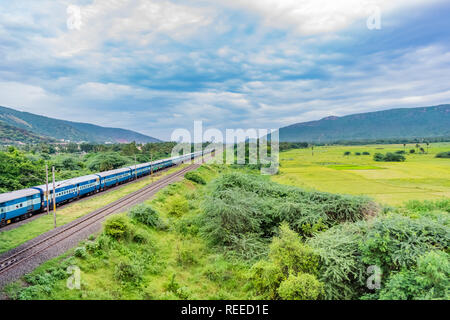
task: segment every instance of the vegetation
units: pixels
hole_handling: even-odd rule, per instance
[[[411,201],[400,207],[385,208],[382,212],[370,199],[312,191],[276,184],[246,168],[235,169],[217,165],[204,165],[195,172],[206,181],[206,186],[187,179],[161,190],[151,201],[133,208],[126,214],[120,214],[106,220],[102,232],[66,255],[46,263],[20,281],[7,286],[5,292],[9,297],[19,299],[290,299],[448,299],[449,282],[448,243],[450,201]],[[67,277],[66,268],[73,264],[81,269],[81,290],[69,290],[66,286]],[[382,273],[380,289],[371,289],[367,284],[369,266],[378,266]]]
[[[428,154],[407,154],[403,155],[407,160],[403,162],[377,162],[370,156],[344,156],[344,152],[348,151],[352,153],[364,151],[372,154],[379,153],[394,153],[403,148],[403,145],[338,146],[316,146],[313,156],[309,150],[301,149],[292,150],[280,153],[280,174],[270,177],[273,181],[310,190],[320,190],[326,192],[359,195],[366,195],[383,204],[394,205],[400,205],[409,200],[437,200],[450,197],[450,173],[448,165],[445,159],[435,158],[436,154],[449,150],[450,143],[441,143],[439,144],[430,144]]]
[[[450,158],[450,151],[446,151],[448,152],[442,152],[437,154],[436,157],[437,158]]]
[[[21,189],[41,184],[45,178],[45,168],[44,170],[45,162],[41,159],[34,159],[25,155],[11,146],[6,152],[0,152],[0,193],[1,193],[13,190]]]
[[[383,162],[381,161],[388,162],[402,162],[406,160],[406,158],[400,153],[390,153],[390,152],[384,155],[380,153],[376,153],[374,156],[374,161]]]

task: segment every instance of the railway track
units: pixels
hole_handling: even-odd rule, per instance
[[[199,167],[201,164],[192,164],[187,167],[182,169],[163,178],[108,205],[54,230],[49,232],[49,235],[44,237],[33,243],[32,243],[4,258],[0,262],[0,276],[41,254],[74,235],[81,232],[104,219],[108,215],[122,211],[132,206],[145,200],[162,188],[176,181],[186,173]]]

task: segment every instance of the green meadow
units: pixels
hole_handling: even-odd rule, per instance
[[[340,146],[323,146],[312,149],[294,149],[280,153],[280,174],[272,177],[273,181],[284,184],[334,193],[368,196],[383,204],[398,205],[410,200],[434,200],[450,197],[450,159],[436,158],[436,154],[441,152],[450,151],[450,143],[436,143],[429,146],[428,153],[408,153],[412,149],[416,149],[416,145],[408,144],[405,148],[402,144],[394,145]],[[373,160],[373,154],[394,152],[406,149],[406,162],[377,162]],[[424,143],[420,145],[427,151],[427,147]],[[349,156],[344,155],[345,152],[351,152]],[[371,155],[361,155],[366,151]]]

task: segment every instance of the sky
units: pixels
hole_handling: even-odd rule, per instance
[[[20,0],[14,1],[0,0],[0,105],[56,118],[134,130],[164,140],[169,140],[174,129],[181,128],[192,129],[194,121],[203,121],[204,128],[231,129],[273,129],[299,122],[317,120],[331,115],[336,116],[395,108],[428,106],[450,103],[450,1],[438,0],[166,0],[70,0]]]

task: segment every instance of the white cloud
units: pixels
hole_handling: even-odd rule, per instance
[[[361,19],[368,19],[375,11],[377,7],[381,10],[382,15],[393,10],[405,8],[421,4],[427,4],[441,0],[398,0],[394,1],[390,0],[257,0],[222,0],[223,5],[230,5],[236,8],[241,8],[260,15],[267,26],[274,28],[289,28],[298,34],[307,35],[313,35],[321,33],[338,31]]]
[[[150,0],[122,0],[108,1],[94,0],[92,4],[78,6],[81,18],[81,22],[77,28],[62,30],[59,36],[48,41],[53,45],[55,54],[62,56],[71,56],[89,50],[94,50],[106,42],[112,41],[126,43],[139,47],[148,46],[157,37],[163,35],[177,41],[184,41],[201,29],[212,23],[212,15],[209,9],[176,4],[169,1]],[[69,15],[66,19],[74,19]]]

